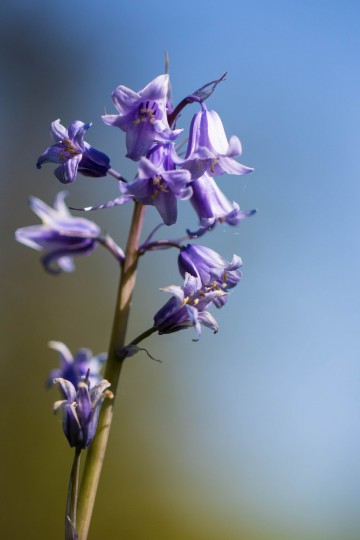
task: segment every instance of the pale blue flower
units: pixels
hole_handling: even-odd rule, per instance
[[[214,226],[216,222],[225,223],[232,225],[236,225],[242,220],[255,214],[257,210],[244,211],[240,210],[238,203],[234,202],[230,202],[220,189],[212,176],[207,173],[196,179],[191,184],[193,194],[190,201],[198,216],[200,221],[200,225],[204,231]],[[199,232],[193,234],[201,234]]]
[[[206,291],[216,290],[226,292],[235,287],[241,278],[241,273],[238,269],[243,265],[240,256],[234,255],[232,261],[228,262],[215,251],[205,246],[190,244],[182,247],[178,259],[178,264],[181,276],[185,277],[186,273],[199,277],[203,286]],[[213,302],[218,309],[225,304],[229,295],[223,295],[214,298]]]
[[[155,206],[166,225],[171,225],[175,223],[177,218],[177,199],[185,200],[190,198],[192,194],[192,190],[189,184],[191,177],[189,171],[183,170],[176,170],[170,155],[169,145],[157,145],[151,152],[148,158],[142,157],[140,161],[137,176],[133,182],[123,185],[123,192],[133,195],[134,199],[142,204]]]
[[[178,158],[174,152],[173,158],[175,163],[190,171],[193,179],[199,178],[205,173],[212,176],[221,175],[225,173],[239,175],[246,174],[254,170],[237,162],[233,158],[241,155],[242,149],[240,141],[238,137],[232,136],[228,142],[220,116],[215,111],[207,109],[205,104],[202,102],[200,111],[194,115],[190,128],[189,140],[187,150],[184,159]]]
[[[17,241],[33,249],[46,252],[41,260],[47,271],[57,273],[61,271],[72,272],[74,268],[72,257],[90,253],[95,249],[97,239],[101,233],[98,226],[89,220],[71,215],[64,201],[67,192],[59,192],[55,198],[54,209],[36,197],[30,197],[29,203],[32,210],[42,221],[41,225],[30,226],[17,229],[15,236]]]
[[[75,121],[71,123],[68,129],[61,125],[60,120],[52,121],[50,132],[55,144],[46,149],[44,153],[39,156],[36,167],[40,169],[43,164],[50,162],[60,164],[54,171],[55,176],[63,183],[70,183],[75,181],[78,172],[86,176],[95,177],[101,177],[106,176],[110,166],[110,159],[103,153],[97,150],[84,141],[84,137],[91,124],[86,124],[80,121]]]
[[[171,286],[161,289],[173,295],[161,309],[154,315],[154,326],[158,331],[159,334],[166,334],[176,332],[183,329],[194,327],[198,339],[201,332],[201,325],[207,326],[216,333],[218,329],[217,323],[213,316],[205,309],[214,299],[226,295],[226,292],[219,290],[206,290],[202,285],[200,277],[195,277],[186,273],[183,287],[175,286]]]
[[[169,90],[169,76],[165,74],[157,77],[152,81],[143,89],[138,92],[136,92],[122,85],[118,86],[111,96],[119,114],[115,115],[104,115],[102,118],[105,124],[114,126],[119,128],[126,133],[127,157],[136,161],[147,154],[154,142],[160,142],[164,143],[175,140],[182,131],[181,129],[171,130],[168,123],[167,116],[167,98]]]

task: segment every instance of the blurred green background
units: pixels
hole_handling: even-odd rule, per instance
[[[255,2],[137,2],[58,2],[5,0],[1,5],[1,215],[3,238],[1,263],[3,355],[1,362],[1,539],[62,539],[65,498],[72,457],[58,419],[51,416],[57,390],[43,388],[49,371],[57,365],[57,355],[46,347],[49,340],[63,340],[74,352],[83,345],[98,353],[107,349],[118,277],[115,262],[102,250],[76,262],[76,273],[54,277],[44,273],[37,253],[13,242],[14,229],[38,222],[25,203],[31,193],[50,203],[61,186],[52,174],[52,164],[36,171],[36,158],[49,145],[48,124],[59,117],[65,125],[76,119],[93,122],[87,141],[110,155],[113,166],[131,179],[136,167],[126,162],[122,132],[101,124],[100,114],[115,111],[109,95],[119,83],[138,90],[163,71],[165,49],[169,52],[171,77],[175,101],[227,71],[229,76],[207,103],[221,115],[228,135],[237,134],[245,147],[241,162],[256,169],[251,175],[219,179],[222,190],[245,209],[259,207],[259,214],[236,229],[221,227],[203,240],[229,259],[235,251],[244,260],[244,279],[223,310],[215,313],[221,329],[216,337],[205,329],[199,343],[193,343],[191,331],[147,340],[146,345],[152,355],[163,360],[161,365],[140,354],[125,363],[115,419],[89,539],[164,540],[312,539],[354,540],[360,538],[360,484],[359,209],[359,38],[360,3],[353,1]],[[148,254],[141,262],[129,333],[130,340],[151,325],[153,314],[167,298],[158,288],[179,281],[174,253]],[[80,178],[69,189],[69,203],[76,207],[103,202],[118,194],[113,181]],[[125,240],[130,208],[121,207],[91,215],[122,244]],[[196,216],[188,204],[183,202],[175,231],[162,230],[160,237],[181,235],[185,227],[196,227]],[[148,210],[145,233],[160,221],[154,209]],[[182,116],[182,126],[190,118],[195,108]]]

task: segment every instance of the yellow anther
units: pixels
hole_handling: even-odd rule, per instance
[[[154,115],[153,114],[153,110],[151,109],[141,108],[140,111],[140,113],[144,114],[148,114],[150,116]]]
[[[219,164],[218,163],[218,159],[216,158],[214,159],[212,159],[212,164],[211,162],[210,170],[212,174],[215,174],[215,165]]]
[[[200,301],[199,298],[196,298],[193,302],[193,306],[195,307],[199,302]]]
[[[167,193],[170,191],[167,189],[167,185],[166,182],[162,179],[161,175],[160,175],[152,179],[153,184],[156,188],[154,192],[151,197],[152,197],[153,200],[158,196],[160,192],[164,192]]]
[[[186,297],[185,297],[181,304],[181,307],[185,306],[189,301],[190,297],[188,296]]]
[[[165,181],[163,181],[163,183],[159,185],[160,191],[167,192],[169,191],[166,189],[167,187],[167,185]]]
[[[81,152],[69,139],[65,138],[60,142],[64,145],[64,148],[61,153],[60,155],[62,160],[65,162],[74,156],[77,155],[81,154]]]
[[[80,152],[69,139],[65,139],[64,138],[63,143],[66,147],[68,151],[76,153],[80,153]]]
[[[135,125],[137,125],[142,121],[140,119],[136,119],[131,122]]]

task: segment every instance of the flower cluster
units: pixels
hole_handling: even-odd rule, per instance
[[[155,314],[150,332],[168,334],[192,327],[199,338],[202,325],[218,332],[217,322],[208,310],[212,304],[221,309],[227,302],[230,293],[240,281],[242,261],[237,254],[229,262],[211,248],[190,242],[211,230],[219,223],[235,226],[242,220],[254,214],[255,210],[242,211],[237,202],[229,201],[216,182],[216,177],[227,174],[242,175],[250,173],[253,169],[235,160],[243,153],[239,138],[234,135],[228,139],[219,115],[213,110],[208,109],[205,102],[224,77],[205,85],[182,100],[177,106],[173,107],[168,73],[157,77],[138,93],[120,84],[114,91],[112,98],[118,113],[103,115],[104,124],[118,128],[126,134],[126,157],[137,163],[137,173],[130,182],[110,167],[110,157],[86,143],[84,138],[91,124],[77,120],[72,122],[67,129],[57,119],[52,123],[50,132],[54,143],[41,154],[37,161],[37,168],[48,162],[57,164],[53,174],[63,183],[73,183],[79,175],[98,178],[115,177],[120,194],[110,201],[81,209],[85,211],[118,206],[132,201],[144,206],[154,206],[166,227],[176,223],[178,214],[178,201],[189,201],[199,219],[197,232],[186,231],[186,236],[179,240],[152,240],[157,228],[139,248],[138,255],[153,250],[174,247],[178,249],[178,269],[184,281],[182,286],[174,285],[164,288],[172,296]],[[30,200],[30,207],[41,220],[43,224],[17,229],[16,240],[43,253],[42,261],[45,269],[53,273],[73,271],[74,267],[72,257],[91,253],[98,244],[105,246],[123,266],[125,258],[124,251],[107,235],[102,235],[98,226],[89,220],[71,215],[65,203],[66,192],[61,192],[56,196],[53,208],[33,196]],[[74,357],[63,343],[51,341],[50,346],[58,352],[61,366],[50,374],[50,381],[59,384],[64,400],[55,403],[55,410],[63,410],[63,428],[70,445],[80,449],[88,447],[95,433],[100,406],[108,392],[109,382],[100,379],[99,370],[107,355],[93,356],[89,349],[80,349]],[[187,132],[176,127],[181,110],[190,104],[197,108]],[[140,350],[136,344],[143,338],[141,334],[126,350]],[[180,155],[179,147],[187,141],[185,154]]]
[[[113,93],[112,97],[119,114],[115,115],[106,115],[102,117],[105,123],[119,128],[126,133],[127,157],[139,163],[138,171],[134,180],[128,183],[120,182],[119,187],[122,195],[106,203],[85,209],[87,210],[112,207],[134,199],[142,204],[155,206],[166,226],[174,224],[177,218],[177,199],[189,199],[198,216],[202,232],[212,227],[218,222],[237,225],[239,221],[254,214],[255,210],[241,211],[238,203],[229,201],[215,182],[214,177],[225,174],[241,175],[250,173],[253,169],[237,162],[234,158],[241,155],[242,147],[238,137],[232,136],[228,142],[220,116],[214,110],[208,110],[204,102],[198,97],[197,92],[185,98],[187,102],[199,102],[201,110],[195,114],[190,125],[187,150],[184,158],[179,157],[175,146],[183,129],[171,129],[168,119],[173,117],[173,111],[168,99],[170,90],[168,74],[156,78],[142,90],[135,92],[123,86],[119,86]],[[208,93],[202,92],[203,98],[208,97]]]

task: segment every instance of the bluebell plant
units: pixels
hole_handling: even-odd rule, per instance
[[[64,342],[52,341],[48,345],[58,353],[59,366],[51,371],[48,382],[59,386],[61,398],[54,405],[55,412],[61,412],[63,430],[70,446],[76,450],[70,477],[65,519],[65,539],[86,540],[112,420],[114,404],[122,363],[142,349],[137,345],[155,332],[162,335],[192,328],[194,340],[199,339],[203,326],[218,333],[218,324],[211,312],[212,305],[219,309],[224,307],[241,278],[242,259],[234,254],[229,261],[202,242],[218,223],[234,226],[254,214],[255,210],[240,210],[239,203],[229,201],[216,182],[216,177],[224,174],[241,175],[250,173],[253,169],[236,161],[243,151],[240,141],[234,134],[228,141],[220,116],[214,111],[208,109],[205,103],[225,76],[204,85],[173,106],[168,72],[158,76],[138,92],[120,84],[111,95],[118,113],[102,116],[103,123],[118,128],[126,133],[126,157],[137,163],[137,174],[130,181],[110,166],[110,158],[83,140],[91,124],[76,120],[66,129],[58,120],[52,122],[50,132],[53,142],[37,159],[37,168],[46,163],[56,163],[54,174],[61,183],[72,184],[79,176],[116,179],[118,191],[110,201],[77,209],[83,213],[75,217],[65,203],[66,191],[59,192],[52,207],[34,196],[29,199],[31,209],[42,220],[41,224],[19,228],[16,232],[16,240],[42,253],[42,262],[45,270],[57,274],[74,270],[73,258],[89,254],[98,246],[104,246],[120,266],[120,281],[111,338],[107,353],[94,356],[88,348],[80,348],[74,357]],[[178,270],[184,282],[162,288],[172,296],[153,315],[149,314],[150,327],[131,341],[127,342],[127,327],[139,260],[146,252],[172,248],[177,250]],[[146,208],[153,205],[159,214],[162,224],[169,227],[177,222],[178,206],[182,201],[189,201],[199,219],[196,230],[185,229],[183,238],[156,239],[159,227],[149,234],[144,242],[140,241]],[[116,206],[133,204],[133,215],[124,249],[95,223],[84,217],[84,213]],[[181,111],[188,106],[197,107],[188,130],[178,127]],[[80,455],[85,449],[86,459],[79,489]],[[185,141],[187,148],[182,157],[179,148]],[[202,244],[195,243],[201,237]]]

